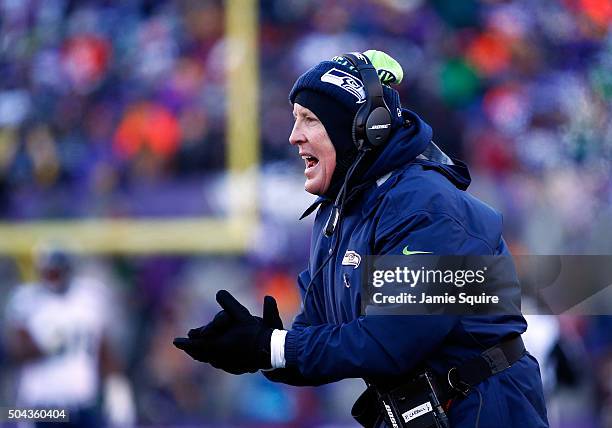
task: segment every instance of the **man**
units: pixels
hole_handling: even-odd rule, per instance
[[[89,278],[75,277],[73,273],[71,257],[66,251],[54,245],[40,247],[36,255],[36,267],[40,278],[37,283],[19,286],[8,300],[6,310],[6,330],[7,354],[21,368],[17,377],[17,398],[15,404],[18,408],[31,409],[63,409],[69,411],[69,422],[56,422],[59,427],[92,427],[105,425],[126,427],[134,424],[135,411],[130,384],[118,369],[118,365],[110,350],[107,333],[110,316],[101,285]],[[98,391],[101,377],[104,382],[104,422],[97,410]],[[50,426],[48,420],[40,426]]]
[[[361,269],[350,255],[407,255],[425,253],[448,255],[494,255],[509,254],[501,234],[501,215],[465,192],[471,180],[465,164],[444,155],[432,142],[432,130],[418,115],[401,107],[398,93],[386,84],[400,82],[403,70],[391,57],[377,50],[322,62],[298,78],[290,94],[295,122],[289,140],[305,163],[306,191],[320,196],[304,215],[318,209],[313,229],[309,268],[297,277],[304,304],[289,330],[283,330],[274,299],[266,295],[262,318],[254,317],[224,289],[216,297],[223,309],[208,325],[190,331],[187,338],[175,338],[175,345],[197,359],[234,374],[263,370],[268,379],[295,385],[319,385],[347,378],[363,377],[370,386],[352,409],[355,417],[365,426],[399,425],[423,421],[418,409],[403,413],[404,421],[394,419],[382,397],[391,379],[412,379],[423,366],[444,385],[439,394],[451,427],[548,427],[537,361],[525,351],[519,336],[527,327],[521,314],[500,316],[371,316],[361,314]],[[486,364],[500,356],[506,363],[502,368]],[[371,78],[372,64],[376,67],[383,85]],[[419,426],[446,426],[441,410],[436,424]]]

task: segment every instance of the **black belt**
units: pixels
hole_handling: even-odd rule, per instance
[[[521,336],[517,334],[486,350],[477,356],[449,369],[445,376],[437,375],[433,378],[438,399],[446,411],[453,400],[464,398],[471,392],[472,388],[488,378],[508,368],[522,357],[526,351]],[[388,392],[394,390],[400,390],[405,383],[392,387],[365,380],[369,387],[358,399],[353,406],[352,413],[353,417],[365,427],[375,426],[375,422],[380,420],[380,409],[378,399],[382,391]],[[408,378],[414,380],[419,375]]]
[[[470,392],[472,388],[488,378],[508,368],[523,356],[526,351],[523,341],[520,335],[516,335],[486,350],[476,357],[470,359],[448,370],[445,383],[449,394],[449,399],[454,398],[458,395],[464,397]]]

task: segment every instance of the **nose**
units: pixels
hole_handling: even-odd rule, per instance
[[[292,131],[289,137],[289,141],[291,145],[296,145],[305,142],[305,137],[297,120],[294,124]]]

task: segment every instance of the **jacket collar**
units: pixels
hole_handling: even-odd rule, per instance
[[[368,197],[368,201],[372,199],[373,196],[379,196],[383,194],[389,188],[394,184],[397,179],[397,175],[392,171],[377,179],[376,182],[376,186],[378,190]],[[319,196],[302,214],[298,220],[301,220],[307,217],[311,214],[320,206],[326,203],[333,202],[327,197],[323,196]],[[373,207],[367,202],[364,206],[363,210],[366,215]]]
[[[381,180],[384,176],[397,175],[392,172],[412,162],[424,151],[430,143],[432,135],[431,127],[412,111],[403,108],[402,113],[404,125],[396,130],[389,141],[367,170],[359,183],[349,191],[347,202],[358,193],[363,190],[370,188],[373,183],[377,182],[378,188],[390,188],[389,180]],[[306,210],[299,219],[307,217],[322,204],[333,202],[328,197],[320,196]],[[373,195],[367,195],[368,202]],[[369,207],[370,203],[366,203],[364,208]],[[380,194],[379,190],[373,194]],[[378,183],[379,179],[383,182]]]
[[[313,212],[322,204],[327,202],[331,202],[331,200],[327,197],[323,196],[319,196],[302,214],[299,219],[300,220],[301,220],[307,217]]]

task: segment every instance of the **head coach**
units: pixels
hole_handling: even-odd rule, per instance
[[[265,296],[262,317],[253,316],[224,289],[216,294],[222,309],[208,325],[189,331],[188,337],[175,339],[174,344],[196,359],[233,374],[262,371],[269,380],[300,386],[325,384],[347,378],[364,378],[368,387],[353,406],[353,415],[363,426],[418,427],[548,427],[538,363],[526,350],[519,335],[528,327],[522,315],[476,316],[425,315],[421,316],[362,315],[360,304],[361,277],[353,259],[365,255],[409,255],[424,253],[447,255],[503,255],[509,253],[501,234],[501,215],[465,191],[471,180],[465,164],[444,154],[432,141],[432,128],[413,112],[402,108],[398,93],[388,85],[401,82],[403,71],[397,62],[380,50],[341,55],[312,67],[296,81],[289,96],[295,121],[289,140],[305,163],[305,190],[319,197],[303,216],[316,212],[308,268],[297,277],[302,299],[302,309],[288,329],[284,329],[273,297]]]

